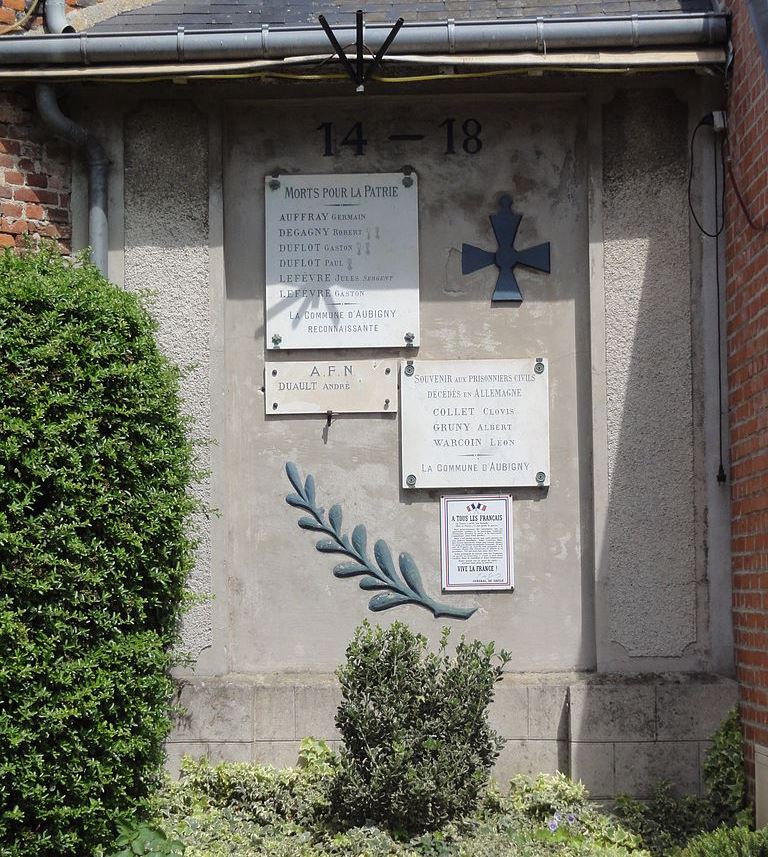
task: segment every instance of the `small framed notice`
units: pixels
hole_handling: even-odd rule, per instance
[[[461,495],[441,498],[441,558],[443,591],[511,590],[514,586],[512,497],[507,495]]]

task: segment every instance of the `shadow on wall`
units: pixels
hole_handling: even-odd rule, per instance
[[[699,396],[693,365],[696,358],[692,335],[698,328],[692,312],[687,194],[687,110],[669,90],[622,91],[604,109],[604,226],[606,355],[607,501],[599,593],[598,630],[604,661],[630,672],[655,668],[640,662],[633,668],[631,659],[683,658],[680,669],[704,668],[707,640],[699,635],[697,611],[697,542],[699,527],[696,490],[696,451],[702,440],[694,399]],[[678,669],[674,661],[656,668]]]

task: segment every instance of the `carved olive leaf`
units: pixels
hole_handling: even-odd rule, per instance
[[[321,531],[321,532],[325,531],[325,527],[313,519],[305,515],[298,520],[298,526],[306,530]]]
[[[304,494],[310,505],[315,506],[315,485],[314,478],[311,474],[306,477],[304,488]]]
[[[390,588],[388,584],[372,576],[365,576],[360,579],[359,583],[359,587],[364,590],[385,590]]]
[[[336,565],[333,570],[333,574],[338,578],[351,577],[361,574],[369,573],[367,567],[355,562],[344,562]]]
[[[286,502],[290,505],[294,507],[309,510],[309,506],[303,498],[296,494],[290,494],[285,497]]]
[[[407,553],[401,553],[399,556],[399,564],[402,577],[411,589],[423,597],[425,593],[420,573],[413,558]]]
[[[395,593],[382,593],[371,598],[368,605],[369,609],[374,612],[378,612],[408,603],[411,603],[413,599],[403,595]]]
[[[341,536],[342,515],[342,510],[339,504],[335,504],[331,508],[328,515],[331,525],[335,533],[339,536]]]
[[[386,542],[380,539],[376,541],[374,548],[374,555],[380,568],[388,578],[394,582],[397,581],[396,574],[390,550]]]
[[[292,462],[287,462],[285,466],[286,473],[297,494],[301,496],[303,499],[307,499],[307,495],[304,490],[297,466]]]
[[[367,543],[367,532],[365,526],[360,524],[355,527],[352,533],[352,544],[354,548],[361,557],[364,557],[366,553]]]
[[[324,539],[317,542],[315,546],[318,551],[332,553],[342,553],[345,551],[338,544],[336,541],[329,539]]]

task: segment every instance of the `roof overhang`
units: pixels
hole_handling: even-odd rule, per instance
[[[660,14],[589,17],[554,17],[483,22],[470,20],[404,24],[386,58],[389,64],[431,65],[449,68],[477,66],[510,70],[537,69],[555,71],[621,71],[721,65],[725,62],[729,28],[729,16],[720,13]],[[0,79],[79,80],[155,76],[192,77],[273,74],[330,59],[329,44],[321,26],[263,26],[242,30],[179,30],[165,33],[83,33],[3,37],[0,49]],[[365,25],[365,44],[374,53],[390,31],[389,25]],[[334,31],[342,45],[355,42],[355,28],[339,26]]]

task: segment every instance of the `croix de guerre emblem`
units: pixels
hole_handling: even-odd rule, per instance
[[[523,250],[517,250],[514,246],[522,215],[512,211],[512,198],[508,195],[503,195],[500,200],[499,211],[489,217],[498,245],[497,252],[487,251],[466,243],[462,244],[462,273],[466,275],[493,264],[499,271],[492,301],[522,301],[523,297],[513,270],[519,265],[546,273],[550,273],[550,243],[546,242]]]

